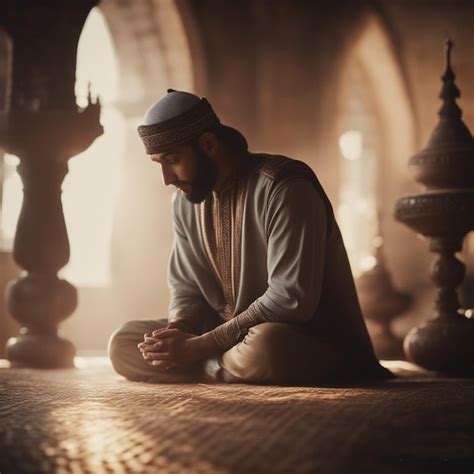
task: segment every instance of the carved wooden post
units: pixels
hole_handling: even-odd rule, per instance
[[[14,250],[14,257],[17,263],[29,273],[11,284],[7,289],[8,299],[8,310],[23,326],[20,337],[10,339],[7,344],[6,354],[8,359],[16,365],[41,366],[72,365],[74,349],[71,343],[57,336],[57,324],[74,312],[77,304],[76,289],[66,281],[58,279],[57,272],[69,261],[69,246],[61,201],[61,184],[67,172],[67,160],[43,160],[37,156],[29,157],[23,156],[18,170],[24,184],[24,199],[15,237]]]
[[[454,255],[461,250],[464,237],[474,226],[474,145],[472,135],[461,119],[462,113],[456,102],[460,93],[454,82],[455,77],[451,67],[451,52],[453,44],[449,39],[447,45],[446,70],[442,77],[443,87],[440,94],[443,104],[439,112],[440,120],[426,148],[410,160],[410,166],[415,174],[415,179],[428,188],[425,193],[400,199],[397,203],[395,217],[416,231],[430,239],[430,250],[440,255],[432,267],[432,280],[438,288],[434,318],[409,332],[405,339],[404,347],[409,359],[427,369],[440,371],[450,374],[474,374],[474,321],[461,313],[456,289],[463,281],[466,267]]]
[[[69,245],[61,201],[61,187],[68,170],[68,159],[86,149],[103,131],[99,121],[100,103],[90,103],[84,110],[78,110],[75,103],[74,89],[77,45],[82,26],[90,10],[97,2],[90,0],[83,0],[68,4],[46,1],[39,4],[34,2],[19,11],[9,2],[6,6],[6,27],[12,36],[14,48],[13,77],[10,110],[0,113],[0,140],[3,147],[20,158],[19,172],[24,186],[24,197],[14,243],[14,259],[25,271],[23,276],[10,284],[7,290],[7,304],[10,314],[23,325],[18,337],[11,338],[7,343],[6,354],[13,366],[30,367],[72,367],[75,350],[73,344],[58,335],[58,324],[73,312],[77,304],[76,289],[68,282],[58,278],[57,273],[69,260]],[[55,34],[42,35],[45,29]]]

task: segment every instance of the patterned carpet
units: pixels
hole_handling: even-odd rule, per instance
[[[474,380],[438,379],[414,371],[397,369],[404,376],[396,380],[369,387],[321,388],[202,384],[157,385],[127,382],[116,375],[103,362],[83,369],[53,371],[0,369],[0,474],[36,473],[157,473],[161,474],[238,473],[432,473],[461,474],[474,472]]]

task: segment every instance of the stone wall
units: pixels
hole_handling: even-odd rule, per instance
[[[238,128],[247,136],[252,150],[285,154],[306,161],[319,176],[333,203],[337,205],[341,174],[337,139],[346,66],[354,55],[365,60],[381,124],[381,140],[379,198],[384,210],[382,226],[387,262],[398,287],[416,294],[428,283],[428,246],[392,218],[395,199],[418,189],[408,173],[407,163],[410,156],[424,146],[437,120],[438,95],[443,64],[443,42],[448,32],[455,42],[454,65],[462,95],[460,102],[467,126],[474,130],[474,57],[472,50],[474,35],[474,3],[470,0],[417,0],[338,1],[246,0],[224,2],[220,0],[103,0],[100,6],[111,30],[121,70],[121,100],[119,106],[129,121],[130,133],[126,167],[128,171],[121,198],[113,246],[115,281],[108,300],[123,298],[115,316],[106,311],[99,335],[92,342],[83,328],[90,327],[100,310],[95,302],[108,299],[83,296],[78,311],[64,327],[82,348],[104,348],[103,342],[112,328],[127,319],[165,315],[167,306],[166,265],[171,243],[171,223],[168,216],[171,191],[163,188],[159,171],[152,170],[133,131],[147,107],[169,87],[187,89],[208,97],[223,121]],[[130,223],[138,230],[130,234]]]

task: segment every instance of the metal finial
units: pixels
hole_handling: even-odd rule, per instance
[[[451,58],[452,60],[452,51],[454,44],[454,42],[452,41],[450,36],[449,35],[445,42],[445,60],[446,64],[445,71],[441,79],[445,82],[449,81],[453,81],[455,79],[455,75],[452,69]]]
[[[449,116],[457,119],[461,118],[462,114],[461,110],[456,103],[456,99],[460,97],[460,92],[455,83],[455,75],[452,69],[451,61],[452,57],[452,51],[454,44],[449,35],[445,43],[446,64],[446,68],[441,78],[443,82],[443,86],[439,96],[443,101],[443,105],[439,111],[439,115],[444,116]]]
[[[88,96],[87,94],[88,105],[90,105],[92,101],[92,84],[89,80],[88,85]]]
[[[445,43],[446,49],[446,69],[452,70],[451,69],[451,52],[454,45],[454,42],[452,41],[450,36],[449,35]]]

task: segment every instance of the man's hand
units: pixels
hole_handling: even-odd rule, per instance
[[[144,341],[138,344],[137,346],[141,353],[143,358],[151,364],[154,359],[152,353],[161,351],[160,346],[154,346],[160,341],[153,335],[169,329],[179,329],[184,332],[191,334],[188,330],[189,325],[187,320],[177,320],[169,323],[163,328],[157,329],[152,332],[144,334]],[[171,364],[164,365],[160,368],[166,369],[177,368],[182,368],[178,364]]]
[[[157,341],[152,345],[155,350],[148,353],[148,359],[152,365],[162,368],[173,367],[178,367],[182,368],[187,367],[196,363],[200,360],[199,353],[199,348],[197,342],[198,336],[187,333],[175,328],[165,329],[153,331],[152,338]]]
[[[144,358],[154,366],[166,370],[174,368],[183,368],[188,367],[202,360],[216,355],[222,351],[218,346],[210,332],[199,336],[187,333],[175,328],[170,328],[158,329],[151,334],[145,334],[145,338],[144,342],[138,345]]]

